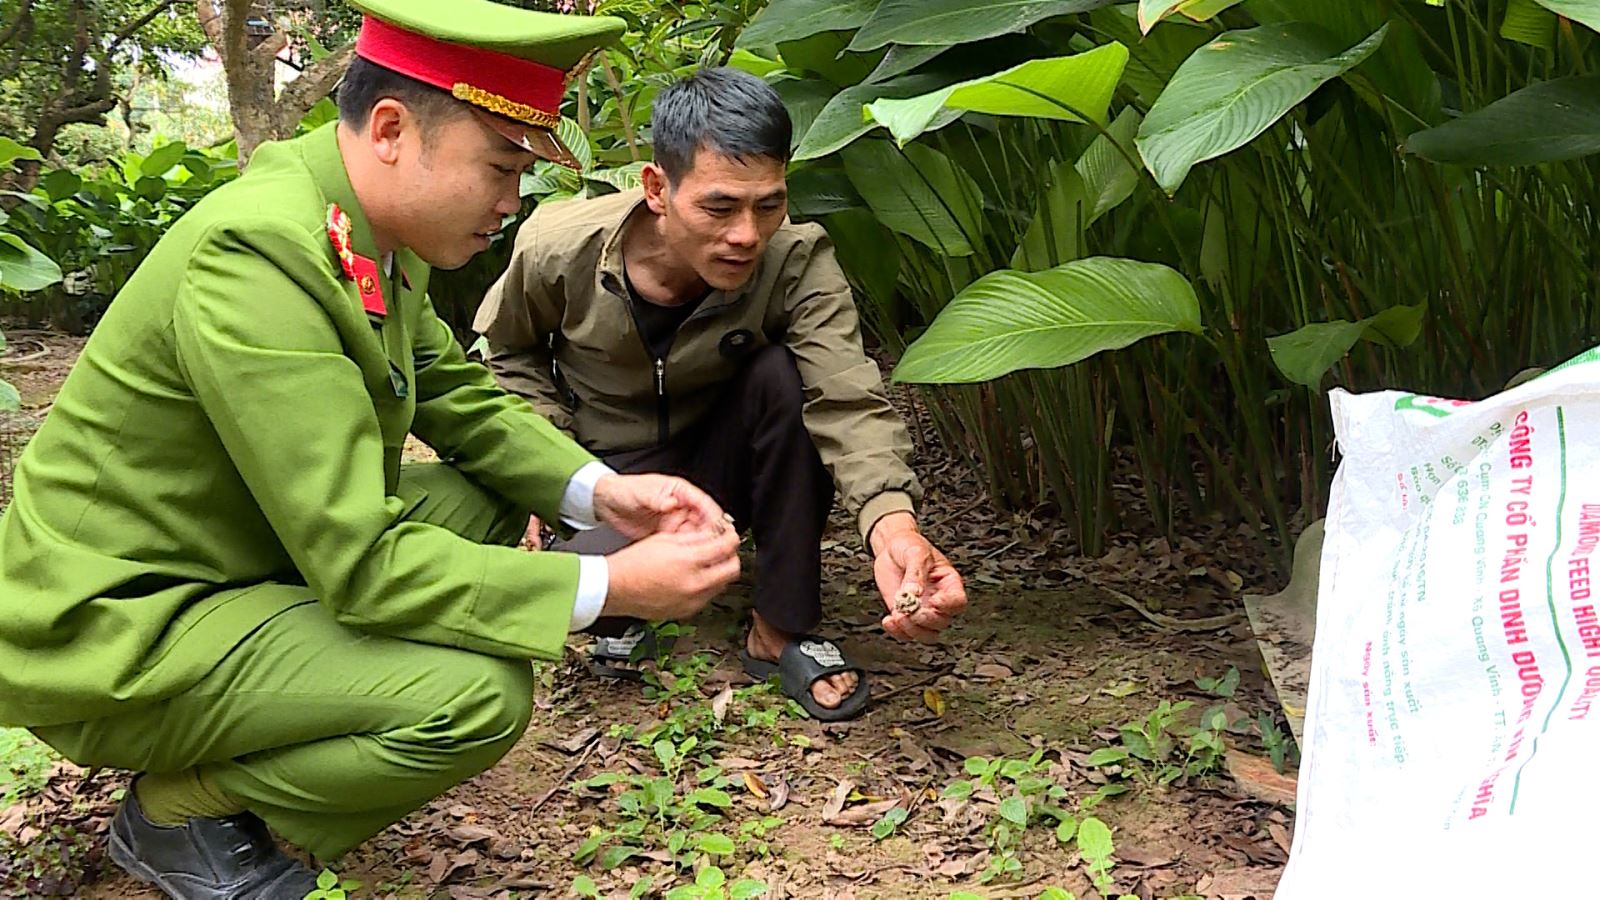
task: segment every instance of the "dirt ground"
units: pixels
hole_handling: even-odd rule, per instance
[[[599,897],[624,897],[646,877],[649,897],[688,883],[713,859],[728,879],[761,881],[768,897],[828,898],[1033,897],[1057,886],[1080,898],[1269,898],[1282,868],[1293,828],[1292,777],[1272,774],[1256,718],[1283,721],[1243,615],[1213,630],[1194,632],[1158,627],[1117,597],[1131,596],[1180,619],[1239,613],[1242,592],[1270,593],[1278,584],[1260,561],[1260,544],[1235,527],[1204,524],[1174,542],[1148,534],[1117,534],[1111,552],[1095,561],[1076,556],[1047,514],[994,514],[968,472],[925,451],[926,529],[967,578],[971,610],[937,645],[904,645],[883,634],[870,563],[839,512],[824,548],[829,634],[870,671],[874,698],[870,711],[852,723],[825,725],[797,716],[773,688],[750,688],[736,658],[748,608],[750,575],[697,620],[651,687],[603,680],[588,673],[577,636],[562,663],[539,665],[534,719],[524,738],[498,765],[407,818],[335,864],[341,875],[363,883],[357,897],[573,897],[574,879],[590,878]],[[154,898],[103,860],[103,830],[126,774],[87,774],[61,763],[46,792],[0,814],[0,829],[23,843],[53,840],[51,825],[91,837],[72,845],[78,897]],[[1214,704],[1225,709],[1229,765],[1158,784],[1153,764],[1090,764],[1095,751],[1127,745],[1118,729],[1142,721],[1162,701],[1194,703],[1177,717],[1192,726]],[[1092,815],[1110,827],[1115,849],[1109,869],[1059,837],[1053,818],[997,833],[1017,784],[980,785],[967,797],[946,795],[952,782],[973,780],[973,758],[1010,760],[1057,789],[1052,804],[1082,822]],[[579,785],[604,773],[645,782],[666,768],[680,794],[707,785],[722,797],[676,823],[692,844],[712,834],[732,838],[732,853],[711,843],[700,863],[678,866],[660,820],[626,812],[625,784]],[[22,333],[11,335],[13,364],[0,364],[0,374],[20,387],[26,409],[42,413],[80,345],[70,338]],[[622,839],[611,837],[580,863],[574,856],[595,831],[611,832],[632,820],[642,826],[636,854],[612,850]],[[697,737],[681,773],[661,757],[659,739]],[[1195,680],[1222,677],[1232,666],[1240,673],[1236,690],[1203,690]],[[1017,865],[1000,877],[988,878],[1010,848]],[[894,808],[905,816],[890,832],[879,822]],[[1181,766],[1186,729],[1173,725]]]

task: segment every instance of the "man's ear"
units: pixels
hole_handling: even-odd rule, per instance
[[[401,150],[414,128],[415,121],[410,112],[400,100],[385,97],[379,100],[372,108],[367,123],[366,136],[373,151],[375,158],[386,165],[394,165],[401,159]]]
[[[651,211],[659,215],[665,215],[670,189],[670,182],[664,170],[654,162],[646,162],[641,171],[641,181],[646,202]]]

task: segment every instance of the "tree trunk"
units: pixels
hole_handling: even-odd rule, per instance
[[[218,53],[224,69],[240,166],[245,167],[256,148],[263,142],[291,137],[300,119],[319,100],[326,96],[343,72],[354,52],[350,44],[310,65],[278,95],[275,83],[277,56],[288,44],[288,36],[276,26],[272,35],[253,47],[249,45],[245,26],[252,0],[195,0],[202,27]]]

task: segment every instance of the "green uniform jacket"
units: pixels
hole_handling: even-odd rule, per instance
[[[381,286],[389,309],[379,326],[364,311],[355,285],[344,275],[325,228],[328,206],[335,202],[351,217],[353,252],[374,259],[376,246],[343,167],[333,124],[301,139],[262,147],[244,178],[215,191],[177,222],[116,297],[17,467],[14,500],[0,520],[0,724],[45,725],[93,719],[183,692],[260,623],[292,606],[318,599],[351,627],[498,656],[557,658],[567,632],[578,579],[578,557],[479,545],[438,527],[402,519],[422,499],[398,495],[402,446],[409,431],[494,493],[553,522],[570,477],[592,457],[466,358],[424,293],[430,269],[412,253],[400,250]]]
[[[819,225],[785,223],[774,235],[744,288],[711,293],[680,327],[665,359],[652,359],[633,319],[623,275],[621,237],[628,218],[643,201],[638,189],[597,199],[559,202],[539,209],[521,227],[509,269],[490,290],[473,326],[489,340],[492,367],[503,383],[594,452],[603,454],[658,445],[712,413],[721,385],[734,376],[746,355],[762,346],[781,343],[793,352],[805,394],[804,421],[847,511],[855,517],[864,540],[877,520],[889,512],[912,509],[921,489],[908,463],[912,445],[903,422],[887,399],[878,368],[864,353],[853,296],[824,230]]]

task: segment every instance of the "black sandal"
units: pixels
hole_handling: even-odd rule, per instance
[[[764,680],[774,673],[780,674],[780,685],[785,695],[799,703],[812,717],[821,721],[839,721],[854,718],[866,707],[871,694],[866,671],[846,658],[840,648],[832,641],[812,634],[789,640],[776,663],[750,657],[747,647],[741,654],[744,671],[756,680]],[[810,688],[820,679],[843,672],[858,673],[858,683],[854,691],[836,708],[823,707],[815,700]]]
[[[621,680],[641,681],[644,675],[637,665],[644,660],[657,658],[662,651],[670,652],[676,638],[660,638],[654,628],[641,622],[629,625],[623,635],[615,637],[596,636],[590,652],[589,665],[591,672],[597,676]]]

